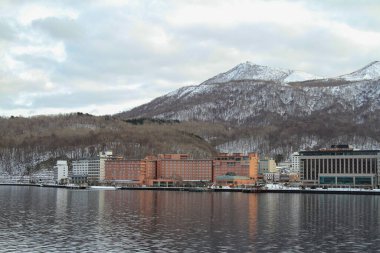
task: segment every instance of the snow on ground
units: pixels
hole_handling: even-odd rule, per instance
[[[339,78],[344,79],[350,81],[355,81],[370,80],[379,79],[380,77],[380,62],[378,61],[374,61],[376,62],[373,62],[363,68],[349,74],[340,76]]]
[[[323,79],[325,78],[321,77],[308,73],[301,71],[292,71],[292,73],[287,76],[287,77],[282,81],[286,83],[295,82],[300,82],[310,80],[314,80]]]
[[[319,191],[323,192],[324,191],[338,191],[357,192],[379,192],[380,194],[380,189],[371,189],[353,188],[325,188],[327,189],[322,188],[318,188],[314,189],[306,188],[306,190]],[[298,187],[291,187],[285,186],[282,184],[266,184],[266,189],[271,190],[300,190],[300,188]]]

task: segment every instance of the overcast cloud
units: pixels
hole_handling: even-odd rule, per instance
[[[97,115],[111,114],[130,109],[183,86],[197,84],[242,62],[250,61],[258,64],[281,68],[302,70],[320,76],[336,76],[354,71],[375,60],[380,60],[380,1],[317,1],[266,1],[198,0],[180,1],[176,0],[148,1],[141,0],[83,1],[33,1],[3,0],[0,4],[0,116],[54,114],[80,111]]]

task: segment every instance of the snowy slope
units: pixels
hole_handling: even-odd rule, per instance
[[[261,66],[246,62],[235,67],[208,80],[197,86],[190,86],[181,88],[122,114],[123,117],[131,118],[138,117],[149,117],[166,119],[214,121],[236,123],[240,125],[251,123],[268,125],[274,120],[290,117],[303,117],[321,113],[325,115],[344,115],[354,122],[363,123],[368,115],[380,112],[380,80],[375,79],[378,75],[379,62],[375,62],[351,74],[336,78],[318,80],[317,77],[300,71],[282,70]],[[307,81],[296,86],[285,84],[298,81]],[[314,80],[308,82],[309,78]]]
[[[380,63],[379,61],[375,61],[362,68],[349,74],[343,75],[337,78],[343,79],[348,81],[352,81],[371,80],[375,80],[380,78]]]
[[[222,141],[218,143],[218,135],[198,134],[207,140],[214,140],[219,151],[236,152],[259,150],[265,154],[290,154],[295,147],[312,148],[316,145],[323,147],[338,143],[347,143],[354,144],[358,147],[378,147],[380,143],[378,125],[380,125],[380,79],[376,79],[377,75],[376,69],[378,64],[373,63],[362,69],[345,76],[347,80],[342,77],[319,79],[313,75],[298,71],[289,71],[260,66],[249,63],[243,63],[228,71],[220,74],[196,86],[183,87],[165,95],[157,98],[147,104],[135,108],[118,116],[126,118],[155,118],[197,122],[201,121],[219,126],[227,125],[239,129],[232,133],[230,127],[226,128]]]
[[[226,72],[220,74],[210,79],[201,84],[205,85],[219,83],[225,83],[233,81],[259,80],[266,81],[270,81],[282,83],[299,82],[308,80],[323,79],[315,75],[300,71],[290,70],[277,68],[273,68],[266,66],[257,65],[250,62],[246,62],[238,65]]]
[[[238,83],[232,82],[221,84],[214,84],[185,87],[154,100],[148,104],[136,108],[126,113],[126,117],[151,117],[165,119],[176,119],[181,121],[192,120],[230,122],[240,125],[250,123],[262,125],[271,124],[271,119],[290,117],[303,117],[324,111],[324,114],[349,114],[353,122],[361,123],[367,115],[380,110],[380,96],[379,81],[348,82],[337,86],[330,86],[312,87],[308,86],[294,87],[285,85],[276,85],[262,81],[243,81]]]
[[[311,80],[316,80],[323,79],[323,77],[320,77],[306,72],[300,71],[291,71],[291,73],[282,81],[286,83],[295,82],[301,82]]]

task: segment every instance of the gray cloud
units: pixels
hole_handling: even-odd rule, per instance
[[[11,25],[3,21],[0,21],[0,40],[4,40],[8,41],[14,39],[15,37],[15,32]]]
[[[67,40],[79,40],[82,36],[84,32],[78,22],[72,19],[66,18],[62,18],[50,17],[48,18],[34,21],[32,24],[32,29],[40,29],[41,31],[46,33],[52,37],[56,39]]]
[[[354,71],[372,61],[380,59],[380,50],[376,42],[380,43],[380,19],[377,14],[380,4],[374,1],[366,1],[359,4],[355,1],[243,1],[241,6],[252,4],[252,10],[245,10],[237,3],[229,1],[212,1],[205,3],[201,1],[144,1],[112,2],[95,1],[90,4],[77,1],[58,3],[42,0],[31,3],[23,1],[11,1],[3,2],[0,24],[0,44],[5,52],[0,57],[0,100],[0,115],[19,113],[26,115],[45,112],[89,110],[99,114],[119,113],[120,108],[128,109],[185,85],[195,85],[246,60],[269,66],[302,70],[319,75],[332,76]],[[195,18],[198,13],[192,13],[171,19],[172,15],[187,10],[189,6],[201,13],[202,23]],[[289,20],[281,19],[281,12],[276,14],[272,4],[280,5],[291,13]],[[222,18],[224,23],[219,24],[218,18]],[[229,8],[231,13],[222,12]],[[35,13],[28,13],[29,8]]]

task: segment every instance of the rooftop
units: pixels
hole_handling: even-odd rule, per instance
[[[365,155],[378,155],[376,154],[380,153],[380,150],[363,150],[343,149],[335,149],[337,150],[331,149],[324,149],[326,150],[308,151],[300,151],[299,153],[301,157],[304,156],[342,156],[342,155],[346,156]]]

